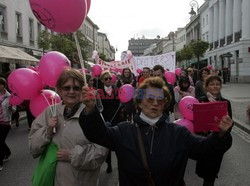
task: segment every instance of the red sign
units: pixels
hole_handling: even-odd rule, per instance
[[[193,117],[194,131],[197,132],[215,131],[219,131],[219,130],[218,126],[223,116],[227,115],[228,114],[227,109],[227,102],[225,101],[220,101],[218,102],[211,102],[194,104],[193,107]]]

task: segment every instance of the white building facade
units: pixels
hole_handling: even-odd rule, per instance
[[[106,57],[106,58],[108,61],[112,61],[115,60],[115,48],[112,46],[111,45],[109,40],[106,34],[104,33],[98,32],[98,46],[97,50],[99,54],[103,53]]]
[[[206,54],[210,65],[211,64],[216,68],[222,69],[230,77],[230,81],[235,82],[250,82],[250,0],[209,0],[208,13],[209,35],[210,50]]]

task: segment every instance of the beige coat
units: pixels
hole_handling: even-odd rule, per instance
[[[60,104],[56,108],[59,121],[58,122],[58,126],[52,140],[61,148],[70,150],[71,154],[70,158],[71,162],[62,161],[58,161],[57,166],[55,180],[55,186],[78,186],[82,185],[91,186],[97,186],[98,180],[101,164],[105,161],[108,149],[93,143],[89,142],[85,136],[78,122],[79,116],[84,107],[83,103],[74,116],[67,120],[64,119],[63,114],[65,106]],[[35,158],[39,157],[45,148],[46,145],[50,142],[51,138],[47,133],[47,126],[48,120],[51,116],[50,110],[48,107],[44,112],[39,115],[34,121],[32,125],[28,140],[29,140],[29,147],[32,155]]]

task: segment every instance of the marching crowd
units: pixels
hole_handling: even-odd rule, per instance
[[[82,75],[78,70],[70,68],[64,70],[57,81],[56,89],[62,100],[56,107],[56,114],[52,115],[48,106],[33,122],[28,138],[30,151],[33,157],[45,157],[54,147],[54,168],[49,178],[41,180],[42,168],[37,166],[32,179],[33,186],[41,183],[64,186],[93,185],[98,185],[98,178],[101,166],[106,160],[107,166],[106,173],[112,173],[111,151],[115,151],[118,163],[119,179],[119,185],[158,185],[181,186],[185,185],[184,175],[187,162],[189,158],[196,160],[196,174],[204,180],[203,186],[212,186],[217,178],[224,153],[232,146],[232,138],[230,132],[233,126],[232,113],[230,102],[221,96],[221,91],[223,81],[217,72],[206,68],[201,69],[198,74],[194,74],[194,69],[190,68],[183,70],[181,74],[177,76],[175,84],[169,84],[164,75],[165,70],[161,65],[156,65],[151,69],[145,66],[139,75],[135,76],[129,68],[124,68],[122,74],[116,74],[116,81],[112,81],[112,76],[115,72],[104,71],[97,77],[86,74],[86,82],[84,82]],[[183,117],[178,107],[178,103],[184,96],[192,96],[202,102],[226,101],[228,106],[228,115],[224,116],[219,124],[219,132],[206,131],[193,134],[186,128],[170,121],[170,114],[176,120]],[[9,94],[6,88],[6,79],[0,78],[0,170],[3,170],[3,162],[11,153],[5,141],[11,125],[11,115],[17,107],[8,105]],[[136,91],[134,98],[125,103],[119,100],[119,88],[129,83]],[[39,165],[46,164],[40,158]]]

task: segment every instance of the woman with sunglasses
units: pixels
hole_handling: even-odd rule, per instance
[[[100,115],[95,107],[95,100],[86,99],[89,92],[88,87],[84,87],[82,93],[83,102],[86,104],[86,107],[80,116],[79,121],[84,133],[89,140],[101,145],[105,146],[115,151],[118,159],[119,181],[119,186],[136,185],[153,185],[184,186],[183,179],[188,158],[197,159],[204,156],[211,157],[219,151],[223,151],[227,146],[231,146],[232,141],[231,134],[226,132],[232,125],[232,119],[228,116],[224,116],[219,126],[221,131],[206,138],[193,135],[184,127],[178,125],[166,123],[167,116],[163,112],[164,108],[169,105],[171,98],[170,94],[163,80],[158,77],[152,77],[147,79],[138,87],[135,99],[137,105],[140,111],[134,118],[133,122],[123,122],[113,127],[106,127],[101,119]]]
[[[50,108],[46,108],[33,122],[29,135],[29,147],[34,159],[40,156],[51,141],[58,146],[56,172],[54,184],[56,186],[69,186],[87,185],[96,186],[101,166],[106,158],[108,151],[107,149],[91,142],[87,140],[81,129],[78,120],[80,114],[84,108],[86,106],[80,102],[81,90],[84,84],[83,78],[80,72],[77,70],[69,68],[64,70],[58,79],[56,87],[58,92],[62,99],[62,103],[56,105],[56,117],[51,115]]]

